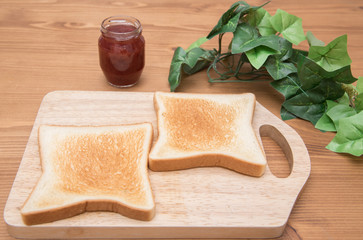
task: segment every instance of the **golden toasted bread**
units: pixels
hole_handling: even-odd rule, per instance
[[[266,165],[266,160],[264,152],[256,135],[252,127],[252,122],[255,105],[255,97],[252,93],[240,94],[202,94],[172,93],[156,92],[154,98],[155,108],[157,112],[158,128],[158,138],[149,155],[149,168],[154,171],[160,171],[177,170],[197,167],[210,166],[218,166],[227,168],[247,175],[256,176],[260,176],[264,173]]]
[[[141,220],[151,220],[154,215],[155,206],[147,171],[147,159],[152,140],[152,125],[148,123],[131,125],[90,127],[66,126],[54,126],[44,125],[40,126],[38,134],[42,172],[41,178],[21,209],[21,214],[24,221],[28,225],[44,223],[66,218],[88,211],[113,211],[128,217]]]

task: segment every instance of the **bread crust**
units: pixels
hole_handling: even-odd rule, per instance
[[[90,200],[78,202],[70,205],[69,206],[53,208],[46,211],[38,211],[27,213],[22,214],[22,219],[26,225],[33,225],[47,223],[68,218],[76,216],[86,212],[94,212],[101,211],[114,212],[133,219],[145,221],[151,221],[155,215],[155,207],[146,211],[143,209],[132,208],[119,202],[106,199],[101,199],[99,200]]]
[[[260,164],[253,163],[247,162],[235,157],[227,155],[214,153],[207,153],[203,154],[188,156],[181,158],[172,158],[154,159],[151,161],[149,161],[149,168],[153,171],[159,172],[166,171],[182,170],[200,167],[222,167],[240,173],[251,176],[258,177],[263,175],[265,171],[265,166]]]

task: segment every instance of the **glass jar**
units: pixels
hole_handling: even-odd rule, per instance
[[[112,16],[104,20],[101,25],[101,35],[98,42],[100,66],[108,82],[112,85],[118,87],[129,87],[135,85],[138,81],[144,67],[145,57],[145,41],[142,35],[142,27],[140,23],[136,18],[129,16]]]

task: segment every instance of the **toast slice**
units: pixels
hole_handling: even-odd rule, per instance
[[[252,176],[259,176],[263,175],[266,165],[266,158],[262,147],[252,127],[252,122],[256,100],[254,94],[250,93],[240,94],[208,94],[176,93],[156,92],[154,96],[154,105],[157,113],[158,129],[158,138],[149,155],[149,168],[154,171],[158,171],[179,170],[197,167],[212,166],[218,166],[233,170],[237,172]]]
[[[155,206],[147,170],[147,160],[152,141],[152,126],[149,122],[132,125],[108,126],[91,127],[87,126],[60,126],[40,125],[38,135],[42,174],[40,179],[21,209],[21,214],[25,224],[30,225],[44,223],[71,217],[87,211],[110,211],[119,213],[127,217],[140,220],[150,220],[154,217]]]

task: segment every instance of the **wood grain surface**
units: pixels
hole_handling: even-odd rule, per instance
[[[125,91],[111,87],[107,84],[98,64],[97,42],[100,22],[106,17],[117,14],[127,14],[137,17],[143,25],[146,42],[146,65],[140,82],[128,91],[168,91],[167,77],[173,52],[177,46],[188,47],[190,43],[207,34],[216,23],[221,15],[234,1],[198,0],[172,0],[96,1],[46,0],[0,0],[0,173],[0,209],[4,207],[21,160],[42,98],[49,92],[57,90]],[[289,218],[288,225],[280,239],[363,239],[363,159],[344,154],[339,154],[326,150],[325,146],[330,142],[335,134],[319,132],[310,123],[300,120],[290,120],[285,122],[295,129],[303,139],[309,151],[312,166],[311,175]],[[305,31],[311,31],[324,42],[328,42],[343,34],[348,34],[348,49],[352,62],[352,71],[354,76],[363,75],[362,41],[363,33],[363,2],[359,0],[350,1],[336,0],[289,0],[274,0],[265,7],[272,13],[281,8],[302,18]],[[182,92],[234,93],[253,92],[260,103],[277,116],[284,98],[269,86],[269,82],[208,84],[206,74],[202,72],[185,79],[178,90]],[[282,156],[279,147],[267,137],[263,137],[268,160],[277,165],[275,171],[286,172],[286,165],[280,169],[277,159]],[[14,239],[8,235],[4,220],[0,220],[0,239]],[[255,5],[261,4],[265,1],[253,0],[248,3]],[[206,48],[215,46],[213,40]],[[307,45],[301,44],[300,48],[304,49]]]

